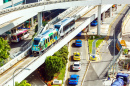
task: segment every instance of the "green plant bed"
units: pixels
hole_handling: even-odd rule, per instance
[[[99,39],[96,43],[96,48],[101,44],[104,39]]]
[[[92,53],[92,44],[93,40],[92,39],[88,39],[89,49],[89,53]]]
[[[93,39],[93,35],[90,35],[88,40],[89,48],[89,53],[92,53],[92,44],[95,39],[102,37],[103,36],[97,36],[95,35]],[[99,46],[104,39],[104,38],[97,40],[96,44],[96,48]]]

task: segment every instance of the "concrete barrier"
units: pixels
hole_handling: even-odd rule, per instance
[[[15,64],[20,60],[22,59],[26,56],[27,56],[30,51],[29,51],[31,48],[31,46],[23,52],[18,56],[13,59],[0,68],[0,74],[1,74],[8,69]]]

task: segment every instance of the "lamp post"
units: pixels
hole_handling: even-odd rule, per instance
[[[30,70],[29,68],[17,68],[13,73],[13,86],[15,86],[14,81],[14,74],[17,70],[21,69]]]

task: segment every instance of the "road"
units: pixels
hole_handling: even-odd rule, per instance
[[[114,18],[115,17],[111,17],[109,21],[107,20],[106,19],[106,23],[110,23],[111,26],[110,33],[108,32],[109,39],[108,39],[106,43],[105,41],[103,45],[100,49],[100,54],[102,58],[103,59],[99,62],[92,62],[89,68],[89,70],[86,77],[85,82],[83,86],[103,86],[102,81],[103,80],[99,79],[99,76],[104,76],[105,72],[104,69],[105,71],[105,69],[113,58],[114,56],[114,41],[113,43],[114,36],[113,32],[115,31],[115,37],[117,40],[117,34],[118,36],[121,27],[122,21],[123,18],[129,9],[129,6],[126,6],[125,8],[125,5],[123,9],[123,7],[121,8],[119,7],[117,12],[115,12],[114,11],[113,16],[118,16]],[[115,49],[115,57],[118,53],[118,52],[116,48]],[[94,72],[91,72],[92,71]]]
[[[31,84],[31,86],[47,86],[40,77],[40,73],[39,75],[38,70],[36,70],[28,76],[25,80],[29,81],[27,82]]]
[[[70,53],[69,61],[68,65],[69,63],[68,68],[68,73],[69,77],[67,78],[69,78],[71,74],[76,74],[80,76],[79,78],[78,85],[76,86],[81,86],[82,79],[85,73],[86,69],[88,65],[88,60],[87,62],[88,58],[88,54],[87,56],[88,52],[87,49],[89,49],[85,46],[87,46],[87,43],[85,35],[86,37],[86,33],[82,33],[81,37],[76,37],[71,41],[70,45],[70,49],[69,53]],[[75,52],[80,52],[81,54],[81,60],[79,61],[81,64],[81,70],[79,71],[74,71],[72,70],[72,66],[75,61],[73,59],[73,53]],[[75,40],[78,39],[82,40],[82,47],[76,47],[75,44]],[[72,85],[68,85],[66,86],[70,86]]]

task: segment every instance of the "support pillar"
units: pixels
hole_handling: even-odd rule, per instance
[[[35,26],[34,25],[34,18],[32,16],[31,21],[31,27]]]
[[[11,0],[12,2],[12,7],[14,7],[14,4],[13,0]]]
[[[40,32],[43,27],[42,24],[42,12],[38,12],[38,34]]]
[[[97,31],[97,35],[100,35],[101,21],[101,5],[98,5],[98,20]]]
[[[88,33],[90,30],[90,23],[88,26]]]
[[[116,11],[118,11],[118,4],[116,4]]]
[[[110,7],[110,17],[114,16],[112,14],[112,7]]]
[[[105,12],[103,12],[102,21],[105,22]]]

